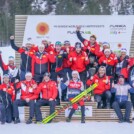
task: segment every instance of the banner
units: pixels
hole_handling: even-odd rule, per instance
[[[85,117],[92,117],[92,111],[93,113],[92,107],[93,106],[85,106]],[[81,117],[81,108],[80,105],[73,115],[73,117]],[[72,107],[70,107],[66,109],[65,112],[65,117],[68,117]]]
[[[32,39],[33,44],[40,45],[42,40],[45,39],[49,41],[53,44],[57,41],[61,41],[62,43],[66,40],[70,41],[72,46],[74,46],[75,42],[78,42],[79,40],[76,35],[76,27],[77,25],[81,25],[81,33],[84,38],[87,39],[93,34],[97,36],[97,42],[101,44],[103,42],[109,42],[112,50],[116,50],[117,51],[124,47],[127,48],[127,53],[129,53],[130,46],[132,33],[133,30],[134,16],[115,16],[97,15],[93,16],[83,15],[74,15],[70,16],[66,15],[62,16],[63,15],[53,16],[48,16],[40,15],[36,16],[28,16],[27,22],[26,23],[23,44],[24,45],[27,43],[28,39]]]

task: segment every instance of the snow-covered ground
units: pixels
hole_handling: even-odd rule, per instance
[[[35,124],[25,125],[27,124],[22,123],[14,125],[15,124],[0,125],[0,133],[7,134],[42,134],[133,134],[134,130],[134,123],[132,124],[125,123],[121,124],[117,123],[103,122],[88,122],[84,124],[82,124],[79,122],[72,122],[70,123],[60,122],[58,123],[53,123],[44,125],[42,124],[39,125]]]

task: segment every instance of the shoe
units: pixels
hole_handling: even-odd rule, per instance
[[[16,118],[14,122],[14,124],[20,123],[20,119],[18,118]]]
[[[70,118],[66,118],[66,122],[71,122],[71,119]]]
[[[126,119],[125,122],[130,123],[131,123],[133,122],[128,119]]]
[[[121,119],[117,122],[119,123],[123,123],[124,121],[125,120]]]
[[[6,122],[1,122],[1,125],[4,125],[5,123]]]
[[[81,123],[85,123],[85,117],[82,117],[81,119]]]
[[[26,122],[26,124],[31,124],[32,123],[32,119],[28,119]]]

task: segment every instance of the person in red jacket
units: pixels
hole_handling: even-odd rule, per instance
[[[121,55],[122,56],[118,57],[118,64],[116,66],[116,75],[117,79],[116,77],[117,80],[119,75],[123,75],[124,76],[126,81],[127,81],[129,73],[129,67],[128,69],[129,63],[129,55],[128,57],[126,48],[122,48],[121,51]]]
[[[115,72],[115,67],[118,62],[117,57],[116,58],[115,54],[111,53],[111,50],[110,49],[106,49],[104,50],[104,54],[101,58],[100,56],[99,62],[98,60],[99,65],[104,66],[106,66],[106,75],[109,76],[113,76]]]
[[[72,71],[75,70],[77,70],[79,73],[81,81],[83,81],[84,85],[85,85],[86,78],[87,76],[86,67],[89,63],[89,60],[87,55],[86,52],[82,51],[81,43],[77,42],[76,41],[75,47],[75,51],[69,53],[71,54],[68,55],[69,59],[68,63],[70,66]]]
[[[68,55],[65,59],[64,57],[63,63],[63,67],[66,74],[67,76],[67,72],[70,80],[72,77],[71,72],[72,72],[69,65],[68,64],[68,59],[69,61]],[[71,46],[70,42],[66,40],[65,42],[64,40],[64,46],[62,47],[62,51],[63,50],[69,54],[71,52],[75,50],[74,47]]]
[[[49,54],[45,52],[44,51],[44,45],[39,45],[38,47],[39,51],[34,54],[31,55],[32,59],[32,74],[34,78],[34,80],[38,83],[42,82],[43,76],[45,72],[50,72],[50,63],[54,63],[55,61],[55,57],[54,53]]]
[[[103,101],[106,97],[106,108],[110,108],[111,93],[110,90],[110,80],[108,76],[106,76],[106,68],[104,66],[100,66],[97,74],[92,77],[91,78],[87,80],[87,86],[90,86],[91,84],[98,83],[98,85],[94,90],[94,92],[93,90],[95,96],[94,97],[96,102],[98,102],[98,108],[102,108],[102,99]],[[103,104],[104,106],[105,104],[105,100]]]
[[[15,91],[14,87],[12,83],[10,83],[10,79],[8,74],[4,74],[3,79],[3,84],[0,85],[0,90],[4,91],[5,93],[6,91],[6,98],[7,100],[6,101],[8,102],[6,108],[5,106],[6,114],[6,121],[7,123],[11,123],[12,121],[12,103],[14,102],[15,98]]]
[[[34,116],[34,109],[35,101],[38,97],[38,96],[35,92],[37,87],[37,83],[32,79],[32,74],[31,72],[27,72],[25,76],[26,80],[22,81],[21,80],[18,84],[17,82],[16,88],[19,89],[20,89],[21,93],[21,98],[14,101],[13,106],[13,111],[14,111],[13,115],[15,119],[14,124],[20,123],[19,115],[18,106],[29,106],[30,109],[29,118],[26,122],[26,124],[31,124],[32,122],[32,120]]]
[[[36,102],[35,107],[36,118],[36,122],[41,122],[42,120],[42,116],[40,108],[42,106],[49,105],[50,107],[50,114],[52,114],[55,110],[55,104],[56,104],[55,100],[58,94],[58,90],[56,82],[51,80],[50,77],[50,73],[45,73],[43,79],[43,80],[39,85],[36,93],[38,96],[41,92],[42,94],[42,98]]]
[[[25,76],[26,72],[31,72],[31,67],[32,63],[31,65],[32,58],[26,53],[31,53],[29,54],[35,53],[35,50],[32,49],[32,45],[33,46],[30,40],[28,40],[25,46],[19,47],[15,45],[14,40],[14,36],[11,36],[10,39],[11,47],[16,51],[19,53],[20,53],[21,57],[21,61],[20,72],[20,78],[21,82],[23,80],[25,80]]]
[[[80,29],[81,29],[81,26],[77,26],[76,33],[78,38],[83,44],[84,45],[83,50],[87,53],[88,57],[90,60],[90,65],[89,63],[86,67],[87,72],[90,74],[90,69],[94,68],[97,72],[98,66],[98,59],[99,55],[98,55],[100,51],[100,45],[96,42],[96,38],[97,39],[95,35],[91,35],[89,40],[86,39],[82,37]]]

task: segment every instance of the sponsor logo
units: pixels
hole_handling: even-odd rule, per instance
[[[110,34],[114,34],[114,35],[126,33],[126,27],[127,29],[126,25],[111,25],[109,26],[110,30]]]
[[[49,31],[49,25],[48,24],[44,22],[41,22],[37,24],[36,29],[37,33],[40,35],[46,35]]]

